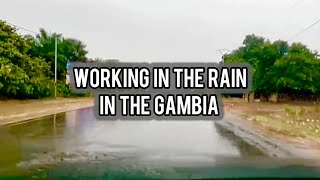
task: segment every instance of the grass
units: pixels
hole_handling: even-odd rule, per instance
[[[320,116],[318,106],[314,107],[310,107],[300,106],[300,107],[285,105],[284,110],[282,111],[286,113],[284,117],[282,112],[265,114],[265,112],[255,113],[253,119],[254,121],[259,122],[270,125],[279,133],[292,136],[301,136],[299,137],[311,136],[320,137]]]
[[[256,123],[260,123],[266,128],[277,133],[291,136],[300,137],[311,136],[316,137],[320,137],[320,103],[293,102],[286,104],[277,103],[247,102],[243,99],[239,98],[235,99],[222,99],[227,108],[232,110],[236,110],[242,114],[245,118],[253,120]]]

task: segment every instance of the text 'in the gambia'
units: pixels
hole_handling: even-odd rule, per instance
[[[155,119],[164,120],[217,120],[223,118],[223,111],[221,99],[221,94],[241,94],[248,93],[251,89],[252,84],[251,67],[248,63],[234,64],[196,63],[124,63],[109,64],[80,63],[71,63],[71,86],[73,90],[80,93],[91,92],[95,94],[95,114],[98,119],[108,119],[112,120],[116,119],[133,120]]]

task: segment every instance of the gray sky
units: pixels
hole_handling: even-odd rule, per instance
[[[126,61],[195,61],[199,62],[218,61],[220,56],[217,50],[223,48],[231,50],[240,46],[245,36],[253,33],[274,40],[281,39],[286,40],[313,23],[320,18],[320,1],[316,0],[90,0],[2,0],[0,8],[0,18],[14,24],[36,31],[42,27],[49,31],[62,33],[66,36],[80,39],[86,44],[89,51],[89,57],[114,58]],[[320,23],[297,37],[294,41],[299,41],[304,43],[312,49],[320,51]],[[22,30],[18,32],[23,34],[28,33]]]

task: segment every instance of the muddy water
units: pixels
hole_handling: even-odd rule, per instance
[[[100,175],[116,176],[161,177],[189,177],[187,168],[202,167],[224,167],[227,163],[231,167],[235,167],[234,163],[242,164],[254,159],[255,162],[265,158],[270,159],[264,153],[254,146],[250,145],[229,131],[211,121],[99,121],[94,119],[92,107],[50,116],[23,123],[8,126],[0,128],[0,150],[1,154],[0,169],[1,175],[29,175],[35,177],[45,177],[58,175]],[[179,168],[185,169],[178,173]]]

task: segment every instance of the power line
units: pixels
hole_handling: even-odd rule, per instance
[[[39,34],[36,32],[28,29],[14,24],[6,21],[0,20],[1,21],[2,21],[16,28],[24,30],[35,34]]]
[[[315,25],[319,23],[320,21],[320,19],[318,20],[306,28],[296,34],[289,39],[289,41],[294,39],[298,36],[306,31],[311,28]]]

